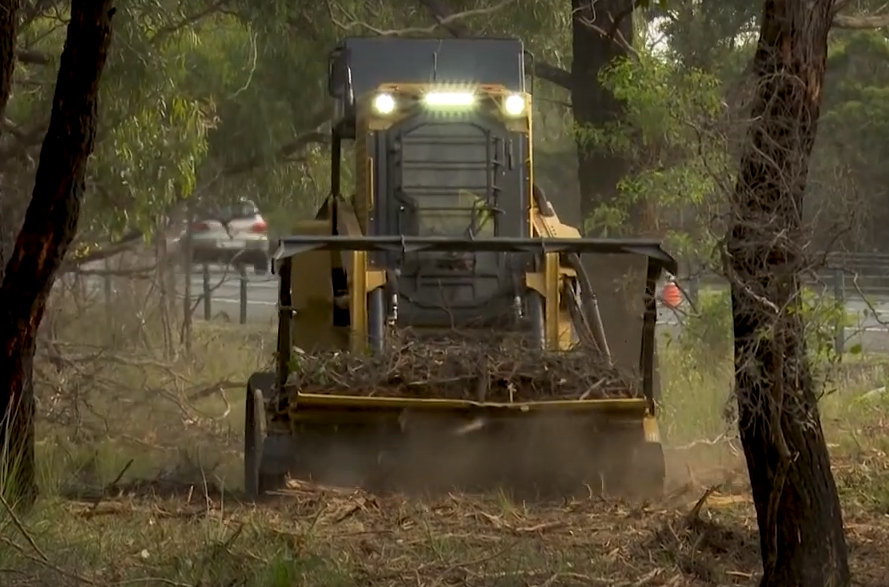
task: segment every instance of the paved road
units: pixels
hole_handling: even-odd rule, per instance
[[[855,317],[855,326],[847,329],[848,346],[860,343],[867,350],[889,350],[889,299],[875,300],[870,305],[862,299],[851,299],[847,304],[848,313]],[[241,288],[239,275],[234,271],[227,271],[222,267],[210,267],[210,287],[212,291],[211,317],[227,318],[232,321],[238,321]],[[273,322],[277,295],[277,285],[275,275],[256,275],[248,268],[247,275],[247,322]],[[682,317],[665,308],[659,308],[659,324],[676,327],[681,323]],[[203,278],[200,268],[191,275],[192,296],[199,296],[203,290]],[[195,312],[195,317],[200,320],[204,315],[203,306],[199,304]],[[177,287],[180,292],[184,291],[184,274]]]
[[[227,270],[221,266],[211,266],[208,283],[211,293],[210,314],[212,318],[223,316],[233,321],[239,320],[241,299],[241,279],[236,270]],[[277,276],[269,274],[257,276],[249,267],[246,272],[247,284],[246,291],[247,321],[252,323],[263,322],[270,322],[275,319],[275,310],[277,299]],[[196,300],[204,293],[203,269],[197,268],[190,277],[192,298]],[[201,320],[205,315],[204,303],[199,303],[195,310],[194,317]],[[181,293],[185,291],[184,283],[186,276],[179,274],[177,281],[177,291]]]

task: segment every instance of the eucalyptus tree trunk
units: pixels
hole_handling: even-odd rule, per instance
[[[112,0],[73,0],[67,34],[56,85],[50,124],[42,148],[31,201],[11,255],[7,262],[0,290],[0,438],[0,478],[5,484],[0,490],[21,505],[29,505],[37,496],[34,447],[34,395],[32,375],[37,333],[56,274],[75,235],[83,197],[87,163],[93,148],[97,122],[99,81],[106,61],[111,35]]]
[[[726,241],[726,269],[731,285],[734,333],[735,377],[741,439],[747,462],[759,527],[764,571],[761,587],[842,587],[851,584],[841,510],[821,423],[815,388],[806,353],[800,281],[805,265],[803,246],[808,240],[803,220],[804,196],[810,156],[816,135],[827,56],[827,39],[832,17],[832,1],[766,0],[753,67],[757,85],[732,204],[733,217]]]

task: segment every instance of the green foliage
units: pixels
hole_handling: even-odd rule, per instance
[[[291,152],[286,145],[323,121],[330,108],[325,86],[328,52],[342,36],[406,32],[412,35],[441,35],[425,6],[413,0],[359,2],[355,0],[315,5],[204,0],[136,0],[118,9],[111,56],[103,78],[101,124],[81,231],[84,241],[99,241],[133,228],[150,229],[172,207],[190,197],[220,200],[248,197],[257,201],[277,226],[286,227],[291,217],[311,214],[330,189],[327,145],[315,142]],[[607,128],[577,130],[588,147],[622,153],[632,166],[620,185],[621,199],[599,209],[587,225],[601,233],[626,224],[630,208],[647,208],[645,232],[667,236],[671,248],[680,255],[705,256],[712,247],[710,226],[719,213],[716,204],[730,187],[734,157],[729,142],[726,104],[733,104],[736,82],[749,59],[761,6],[739,1],[651,0],[637,4],[636,25],[644,36],[660,35],[655,52],[640,48],[631,60],[616,62],[600,78],[626,105],[626,117]],[[844,189],[851,172],[861,193],[881,191],[886,182],[889,69],[886,37],[878,32],[840,32],[832,42],[821,137],[812,171],[818,205],[847,199],[826,196],[828,188]],[[536,0],[484,4],[474,0],[448,0],[451,11],[473,13],[454,22],[474,36],[520,36],[537,61],[570,70],[572,11]],[[53,9],[22,22],[19,48],[46,58],[17,64],[15,92],[6,115],[19,132],[38,131],[48,116],[65,29]],[[575,207],[568,198],[576,193],[574,145],[569,97],[564,89],[537,78],[535,88],[536,175],[560,209]],[[34,161],[39,140],[25,149]],[[647,26],[654,14],[660,18],[657,31]],[[26,165],[13,171],[25,175],[34,169]]]
[[[666,53],[669,58],[685,67],[703,69],[724,78],[739,54],[755,42],[762,4],[745,0],[700,1],[696,0],[669,0],[668,7],[670,17],[664,19],[659,29],[670,39]]]
[[[312,215],[330,189],[328,148],[315,141],[294,150],[289,147],[296,137],[315,129],[332,109],[326,92],[327,54],[343,36],[406,32],[413,35],[441,35],[426,7],[412,0],[359,2],[353,0],[313,6],[271,2],[196,0],[174,3],[169,0],[138,0],[120,8],[115,18],[115,37],[103,80],[99,139],[95,151],[81,229],[82,245],[88,246],[136,228],[147,231],[186,198],[225,200],[248,197],[258,202],[276,228],[286,228],[294,216]],[[454,21],[477,36],[521,36],[536,57],[562,67],[570,65],[570,10],[555,10],[538,0],[519,0],[501,5],[481,5],[474,0],[456,0],[448,5],[455,12],[471,11],[473,17]],[[17,73],[18,89],[7,113],[16,125],[26,129],[48,116],[55,79],[54,60],[60,52],[65,34],[53,9],[24,22],[20,31],[20,48],[47,56],[49,65],[21,64]],[[564,100],[563,92],[537,84],[541,100],[537,108],[555,114],[556,125],[538,125],[539,140],[564,143],[564,107],[547,104],[546,99]]]
[[[696,243],[700,251],[679,251],[703,253],[706,231],[693,231],[694,239],[689,239],[689,230],[670,222],[670,214],[691,208],[705,218],[712,215],[713,202],[721,195],[719,181],[726,181],[719,176],[729,167],[725,142],[719,126],[723,110],[722,86],[719,79],[700,70],[684,68],[651,54],[642,53],[633,58],[619,61],[600,74],[600,80],[626,105],[623,119],[604,128],[579,130],[583,143],[589,148],[621,153],[632,161],[632,171],[618,184],[623,197],[617,202],[600,208],[587,222],[587,229],[604,231],[627,222],[629,208],[641,205],[658,209],[654,221],[664,226],[647,227],[659,233],[673,233],[675,246],[692,248]]]
[[[98,145],[93,173],[101,180],[89,200],[94,210],[124,210],[125,214],[88,214],[89,223],[85,226],[95,234],[106,234],[110,231],[112,237],[119,235],[128,229],[137,228],[150,233],[159,217],[175,202],[188,197],[196,190],[197,173],[207,153],[208,116],[199,103],[175,96],[170,103],[162,99],[129,117],[108,133],[107,138]]]
[[[728,290],[720,290],[712,291],[706,290],[699,293],[696,305],[696,312],[686,318],[683,322],[682,333],[678,340],[679,347],[687,354],[696,358],[695,363],[705,368],[716,364],[719,361],[708,361],[706,357],[701,355],[702,349],[706,349],[706,354],[715,357],[731,357],[733,352],[731,302]]]
[[[828,75],[824,98],[825,104],[819,143],[822,165],[828,165],[827,158],[839,156],[838,162],[853,169],[859,181],[866,184],[883,185],[889,180],[889,171],[883,163],[889,155],[889,94],[889,42],[881,32],[865,31],[841,35],[832,45],[828,65]]]

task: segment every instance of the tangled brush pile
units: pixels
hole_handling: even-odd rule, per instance
[[[494,402],[515,402],[641,396],[641,382],[637,376],[621,371],[595,350],[584,348],[560,352],[545,352],[517,343],[492,346],[489,342],[408,340],[388,345],[388,350],[378,354],[360,355],[337,351],[317,354],[296,354],[287,386],[302,392],[376,396],[454,399]]]

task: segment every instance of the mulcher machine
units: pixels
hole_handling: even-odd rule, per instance
[[[335,106],[331,152],[331,193],[313,220],[300,221],[293,236],[280,239],[272,260],[279,280],[277,353],[274,373],[255,373],[248,382],[246,412],[245,485],[252,496],[280,486],[287,476],[345,483],[366,481],[368,469],[385,469],[388,477],[400,462],[416,479],[450,475],[455,486],[466,480],[457,470],[473,460],[483,471],[512,460],[533,481],[560,479],[598,489],[647,494],[662,489],[665,468],[652,383],[656,317],[655,284],[664,269],[676,274],[676,262],[656,241],[581,238],[578,230],[562,222],[533,179],[531,94],[526,88],[526,62],[531,60],[519,40],[477,39],[418,39],[377,37],[345,39],[329,56],[329,90]],[[618,397],[508,399],[421,397],[380,393],[341,393],[295,388],[292,375],[300,355],[337,352],[364,356],[391,352],[393,335],[402,332],[472,332],[482,339],[512,333],[538,352],[558,355],[581,345],[608,360],[607,334],[601,328],[592,281],[579,261],[583,254],[620,254],[647,257],[641,353],[635,388]],[[355,195],[341,196],[341,175],[347,141]],[[486,423],[484,434],[456,434],[479,420]],[[529,455],[543,451],[536,466]],[[405,427],[406,414],[417,425]]]

